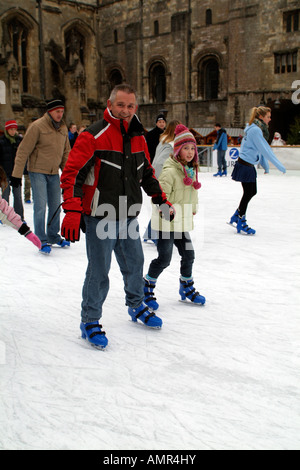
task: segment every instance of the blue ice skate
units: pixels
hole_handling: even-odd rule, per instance
[[[238,224],[239,216],[239,212],[237,209],[231,218],[229,224],[231,225],[236,224],[236,225]]]
[[[248,226],[246,222],[245,215],[241,217],[238,217],[237,229],[237,233],[244,233],[247,235],[253,235],[257,232],[256,231]]]
[[[55,244],[55,246],[58,246],[62,248],[70,247],[70,241],[64,240],[65,239],[61,239],[60,241]]]
[[[192,278],[188,280],[184,280],[180,279],[180,287],[179,292],[182,301],[190,300],[191,302],[195,304],[204,305],[206,300],[204,296],[200,295],[195,289],[193,285],[194,283]]]
[[[219,176],[222,177],[222,173],[223,172],[219,171],[217,173],[212,176],[217,177]]]
[[[40,250],[40,253],[47,255],[49,255],[51,252],[51,244],[47,243],[43,243]]]
[[[145,281],[144,292],[144,301],[151,310],[156,310],[159,308],[159,304],[157,303],[156,298],[154,295],[154,289],[156,285],[156,281],[145,278],[144,281]]]
[[[81,322],[80,327],[81,332],[81,336],[82,338],[87,340],[93,346],[97,348],[98,349],[103,349],[107,346],[108,342],[108,341],[105,335],[105,331],[101,331],[102,325],[99,325],[98,321],[96,321],[94,322],[85,323]]]
[[[160,318],[155,315],[155,313],[148,310],[148,306],[143,302],[140,306],[136,308],[132,308],[130,307],[128,308],[128,312],[131,317],[133,322],[141,321],[143,324],[151,328],[157,328],[157,329],[162,327],[162,321]]]

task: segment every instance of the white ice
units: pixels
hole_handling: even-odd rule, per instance
[[[86,266],[85,239],[67,249],[53,248],[50,256],[42,256],[34,246],[9,227],[0,226],[1,293],[0,370],[0,449],[26,450],[73,449],[131,450],[292,449],[300,449],[300,403],[299,318],[300,212],[299,201],[300,173],[282,175],[274,170],[268,175],[258,174],[258,194],[249,205],[247,220],[258,233],[251,237],[240,235],[226,223],[237,207],[241,194],[241,186],[229,177],[217,179],[203,169],[200,176],[202,187],[199,192],[200,210],[195,219],[195,230],[192,234],[196,255],[194,270],[195,287],[208,299],[204,308],[178,302],[179,257],[175,249],[172,264],[159,278],[156,293],[160,305],[159,314],[164,322],[162,330],[152,330],[131,321],[124,303],[123,283],[117,264],[113,259],[110,277],[111,285],[101,321],[110,343],[105,351],[93,350],[79,335],[81,292]],[[141,234],[146,227],[150,213],[150,200],[146,197],[143,210],[139,218]],[[145,273],[157,250],[153,245],[143,243],[145,258]],[[32,206],[25,205],[27,223],[33,228]]]

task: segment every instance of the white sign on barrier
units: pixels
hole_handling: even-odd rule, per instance
[[[280,162],[285,166],[287,170],[300,170],[300,146],[272,146],[271,148],[273,152]],[[235,163],[239,157],[240,147],[229,147],[226,152],[225,156],[228,170],[234,167]],[[213,150],[213,167],[217,169],[217,150]],[[271,169],[275,167],[269,162]]]
[[[225,157],[227,165],[227,168],[233,168],[239,156],[239,148],[237,147],[230,147],[226,150]],[[213,167],[217,167],[218,166],[217,159],[217,150],[213,150]]]

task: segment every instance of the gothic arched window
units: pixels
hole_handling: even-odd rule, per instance
[[[121,72],[117,69],[113,69],[110,73],[108,78],[110,87],[110,91],[117,85],[121,84],[123,82],[123,78]]]
[[[198,73],[198,81],[199,87],[198,93],[203,99],[208,100],[218,99],[219,87],[219,66],[218,62],[215,58],[209,57],[210,58],[203,59],[199,66]]]
[[[82,65],[84,65],[85,42],[85,38],[76,28],[72,28],[65,33],[65,54],[67,63],[70,64],[74,61],[72,59],[75,55],[79,59]]]
[[[27,60],[28,42],[28,31],[26,27],[17,19],[13,19],[8,25],[8,30],[11,41],[12,52],[18,66],[21,80],[20,82],[22,85],[22,91],[26,93],[28,90],[28,64]]]
[[[150,69],[149,74],[150,96],[153,102],[160,103],[166,101],[166,76],[165,67],[159,62],[155,62]]]

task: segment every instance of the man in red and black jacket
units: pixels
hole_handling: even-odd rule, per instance
[[[150,327],[159,328],[163,325],[161,319],[151,312],[143,302],[144,294],[143,267],[144,260],[137,219],[142,203],[141,187],[152,199],[153,203],[159,205],[162,216],[172,220],[175,214],[174,208],[168,201],[157,180],[150,162],[148,150],[141,123],[135,114],[138,106],[136,92],[130,85],[123,84],[115,87],[111,94],[102,120],[93,124],[79,135],[73,148],[70,153],[61,178],[61,186],[63,190],[63,208],[66,214],[63,220],[61,234],[70,242],[79,241],[81,227],[86,233],[88,264],[83,290],[81,318],[81,329],[82,337],[98,348],[106,348],[107,339],[99,324],[102,313],[102,307],[109,289],[109,275],[112,251],[114,252],[123,276],[128,312],[134,322],[138,320]]]

